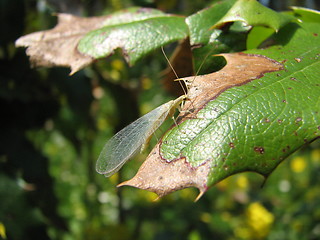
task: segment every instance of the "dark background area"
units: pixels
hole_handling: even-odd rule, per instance
[[[103,145],[115,132],[145,113],[172,97],[161,88],[160,74],[167,65],[160,51],[141,60],[130,69],[119,54],[95,64],[71,76],[69,68],[32,68],[23,48],[16,49],[13,42],[21,36],[33,32],[53,28],[57,22],[53,13],[61,12],[84,16],[104,15],[131,6],[155,7],[167,12],[189,15],[207,6],[210,1],[174,1],[130,0],[122,1],[82,0],[56,1],[0,0],[0,101],[1,107],[0,130],[0,239],[113,239],[188,239],[192,240],[205,239],[320,239],[320,190],[319,186],[320,152],[318,141],[306,147],[279,166],[262,189],[263,178],[253,173],[240,174],[227,179],[211,189],[197,203],[193,202],[197,194],[196,190],[188,189],[172,194],[157,202],[152,201],[157,197],[152,193],[130,188],[116,188],[117,183],[132,177],[147,153],[138,156],[135,160],[128,163],[121,173],[107,179],[95,172],[95,162]],[[277,10],[286,10],[289,5],[304,6],[319,10],[319,1],[260,1]]]

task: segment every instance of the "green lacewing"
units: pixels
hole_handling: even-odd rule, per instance
[[[101,152],[96,164],[96,171],[101,174],[104,174],[107,178],[115,173],[132,157],[141,150],[142,147],[149,138],[162,124],[168,117],[173,114],[175,109],[184,101],[187,99],[187,93],[175,99],[163,104],[138,119],[114,135],[105,145]],[[165,53],[162,47],[160,47],[168,63],[177,77],[176,81],[185,81],[187,88],[190,83],[185,79],[179,79],[175,71]],[[197,71],[196,77],[206,59],[209,55],[209,52]],[[185,88],[181,85],[183,89]]]
[[[187,97],[187,95],[183,95],[178,98],[170,101],[161,105],[143,116],[136,120],[126,127],[121,130],[112,137],[105,145],[97,161],[96,166],[96,171],[101,174],[103,174],[108,177],[112,175],[118,171],[130,158],[140,151],[143,145],[147,140],[162,124],[167,118],[169,116],[174,113],[174,111]]]

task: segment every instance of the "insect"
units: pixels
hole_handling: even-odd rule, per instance
[[[105,145],[97,161],[96,167],[96,171],[101,174],[103,174],[107,177],[111,176],[116,172],[132,157],[138,152],[140,151],[143,145],[147,140],[160,126],[166,120],[168,116],[173,115],[175,110],[187,97],[187,95],[183,95],[175,99],[163,104],[138,119],[126,127],[121,130],[112,137]]]
[[[132,157],[141,150],[143,145],[148,139],[162,124],[169,116],[173,115],[176,108],[187,99],[187,92],[185,94],[175,99],[161,105],[138,119],[114,135],[105,145],[101,152],[96,164],[96,170],[99,174],[104,174],[107,178],[115,173]],[[186,79],[179,79],[162,47],[161,49],[165,57],[177,78],[175,81],[185,81],[187,88],[189,84]],[[202,65],[201,65],[198,71],[199,71]]]

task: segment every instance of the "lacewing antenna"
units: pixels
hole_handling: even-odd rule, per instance
[[[176,77],[176,79],[180,79],[177,73],[173,67],[164,50],[163,46],[161,46],[161,49],[163,54],[165,58],[168,63],[168,64],[172,70],[174,74]],[[179,81],[179,83],[185,95],[187,95],[187,92],[184,87],[182,83]],[[174,81],[176,81],[175,79]]]

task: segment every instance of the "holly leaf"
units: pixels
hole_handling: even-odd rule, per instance
[[[239,21],[244,23],[250,26],[255,26],[260,25],[272,28],[276,32],[282,27],[295,18],[289,15],[284,15],[276,12],[264,6],[255,0],[231,0],[233,3],[228,10],[228,12],[218,21],[210,28],[219,28],[223,26],[228,23],[233,22]]]
[[[57,26],[53,29],[29,34],[19,38],[16,42],[16,47],[27,47],[27,55],[29,55],[33,66],[44,66],[48,67],[57,66],[71,67],[72,74],[90,64],[97,58],[103,57],[112,54],[115,49],[122,46],[126,52],[127,59],[132,63],[149,52],[145,50],[134,51],[142,46],[140,41],[145,40],[150,35],[139,38],[142,28],[153,28],[157,31],[164,31],[164,28],[172,27],[173,22],[178,21],[176,26],[180,28],[178,32],[175,36],[168,36],[158,32],[158,37],[164,40],[157,40],[158,45],[160,41],[163,44],[186,36],[182,32],[186,27],[180,24],[184,21],[182,17],[173,16],[165,14],[159,10],[146,8],[136,8],[136,7],[120,11],[107,16],[86,18],[74,16],[69,14],[57,14],[58,20]],[[134,46],[129,50],[125,47],[128,45],[121,45],[124,41],[128,41],[130,46],[139,42],[139,44]],[[101,44],[107,45],[106,49],[101,49]],[[91,38],[93,42],[87,43]],[[163,24],[168,24],[168,26],[163,26]],[[79,46],[79,41],[83,39]],[[99,45],[96,41],[101,41]],[[163,22],[160,20],[164,18]],[[109,36],[106,35],[108,31]]]
[[[96,59],[111,55],[116,48],[121,48],[124,56],[128,63],[132,65],[139,59],[154,50],[168,43],[186,38],[188,35],[188,29],[185,23],[185,17],[166,15],[165,16],[153,17],[148,19],[137,21],[131,21],[130,23],[113,26],[104,27],[89,33],[83,38],[81,40],[78,47],[79,51]]]
[[[288,12],[287,13],[287,14],[292,15],[299,19],[299,21],[304,22],[312,22],[319,23],[320,21],[320,16],[319,11],[314,10],[301,7],[291,7],[292,11]]]
[[[260,174],[267,178],[270,174],[285,158],[305,144],[320,137],[320,100],[320,79],[319,45],[320,23],[289,23],[270,39],[274,46],[261,50],[256,49],[248,51],[244,54],[223,54],[228,64],[221,70],[215,73],[184,79],[191,84],[188,96],[190,100],[186,102],[185,107],[179,116],[178,124],[173,126],[164,136],[151,152],[147,159],[140,168],[136,176],[120,185],[128,185],[152,191],[162,196],[174,191],[191,186],[196,187],[200,190],[199,197],[211,186],[231,175],[246,171],[252,171]]]
[[[202,59],[206,58],[208,53],[215,54],[225,52],[238,52],[243,51],[249,48],[257,47],[263,41],[273,33],[277,31],[295,18],[293,16],[276,12],[262,5],[256,0],[229,0],[217,3],[186,18],[186,22],[190,30],[190,43],[194,50],[195,62],[195,68],[198,69],[202,63]],[[203,72],[207,73],[213,70],[214,59],[208,59],[202,67]],[[255,31],[262,28],[258,34],[253,34],[255,37],[247,41],[248,33],[249,35],[253,27]]]
[[[22,46],[27,47],[27,52],[34,66],[65,66],[71,68],[72,74],[90,64],[95,60],[109,56],[117,49],[121,49],[125,58],[130,65],[134,64],[141,58],[161,46],[174,41],[185,39],[190,35],[190,40],[192,47],[215,42],[215,53],[222,52],[239,51],[244,50],[247,28],[242,26],[235,27],[235,31],[230,32],[226,35],[219,29],[212,30],[212,26],[219,26],[231,21],[241,21],[247,24],[259,25],[260,24],[268,26],[276,30],[288,22],[293,16],[285,16],[264,7],[254,0],[244,1],[227,0],[221,4],[217,4],[187,18],[164,13],[158,10],[145,8],[131,8],[117,12],[108,16],[85,18],[78,17],[67,14],[58,14],[58,25],[53,29],[30,34],[20,38],[16,42],[16,46]],[[202,56],[208,49],[202,48]],[[235,12],[238,18],[232,17]],[[271,20],[264,17],[271,16]],[[246,34],[239,34],[243,30]],[[249,13],[243,9],[249,9]]]

